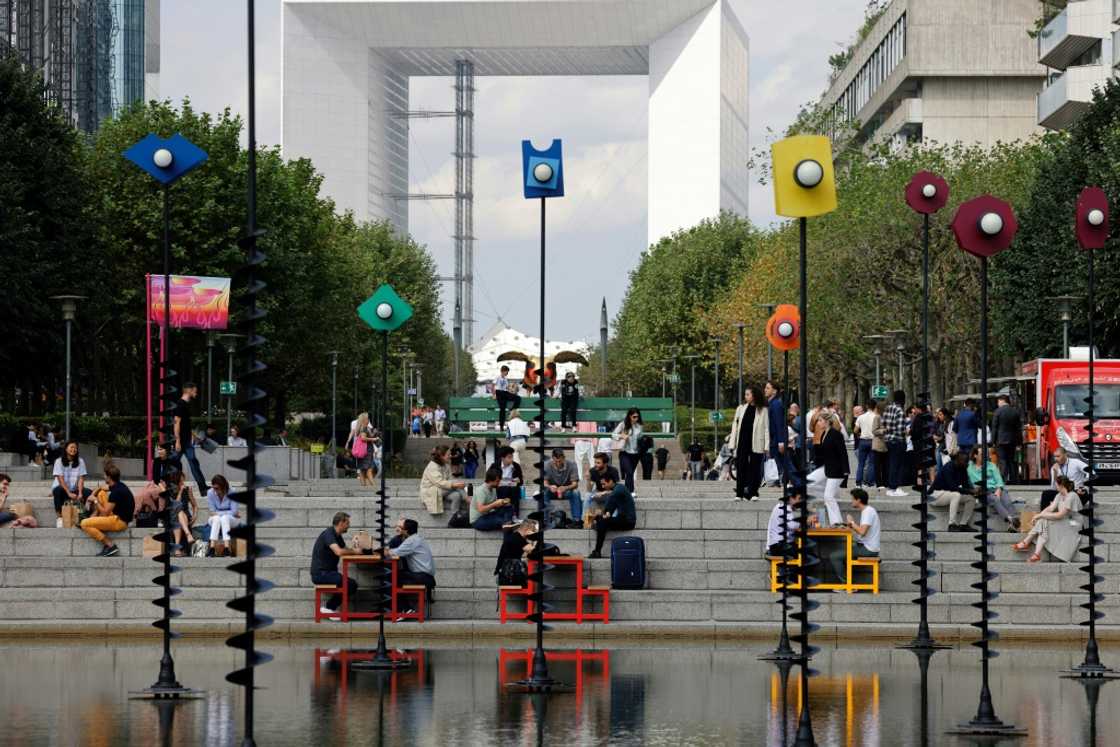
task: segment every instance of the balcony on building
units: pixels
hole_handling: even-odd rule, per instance
[[[1120,0],[1112,0],[1112,19],[1114,23],[1120,24]]]
[[[1091,106],[1093,89],[1104,85],[1111,72],[1109,66],[1101,64],[1072,66],[1066,70],[1051,77],[1049,84],[1038,96],[1037,103],[1039,124],[1047,129],[1058,130],[1069,128]]]
[[[1041,31],[1038,38],[1039,62],[1047,67],[1063,70],[1072,64],[1099,41],[1111,24],[1118,0],[1071,0],[1065,9],[1055,16]]]

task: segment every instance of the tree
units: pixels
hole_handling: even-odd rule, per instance
[[[8,401],[7,393],[17,386],[25,392],[49,392],[48,404],[53,404],[53,395],[62,376],[62,326],[59,306],[49,297],[58,294],[85,294],[84,272],[96,260],[86,223],[87,207],[80,139],[59,108],[45,104],[43,83],[37,73],[22,66],[13,51],[0,52],[0,257],[5,268],[5,287],[0,299],[0,384],[4,391],[0,404]],[[82,312],[78,318],[79,339],[87,324]],[[78,363],[83,360],[81,345],[76,350]]]
[[[1060,354],[1061,327],[1054,308],[1045,299],[1059,295],[1083,295],[1087,274],[1087,258],[1076,242],[1073,225],[1077,195],[1085,186],[1100,186],[1107,192],[1111,206],[1120,204],[1120,84],[1111,78],[1102,89],[1095,90],[1092,105],[1067,135],[1052,135],[1029,198],[1020,215],[1020,233],[1013,250],[998,255],[992,266],[996,319],[1001,332],[999,342],[1004,353],[1023,359]],[[1111,246],[1096,255],[1096,343],[1106,357],[1120,354],[1120,264],[1115,261]],[[1085,340],[1087,309],[1082,301],[1080,312],[1075,312],[1071,333],[1073,344]],[[1114,212],[1111,237],[1112,247],[1118,234],[1116,217]]]
[[[635,392],[660,392],[659,360],[669,357],[670,348],[677,346],[681,354],[707,353],[711,347],[704,338],[702,321],[707,310],[722,300],[753,254],[757,233],[745,219],[726,212],[718,218],[704,221],[695,227],[677,232],[663,239],[643,253],[638,266],[631,272],[628,290],[614,325],[620,353],[617,369],[612,362],[611,380],[628,382]]]

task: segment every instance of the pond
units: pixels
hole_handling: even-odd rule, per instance
[[[607,649],[560,647],[550,661],[551,675],[572,685],[575,691],[543,698],[504,691],[503,684],[527,675],[528,659],[524,645],[503,649],[465,642],[409,648],[413,668],[392,674],[350,670],[348,642],[314,644],[265,642],[276,660],[259,669],[256,733],[258,745],[670,745],[783,745],[783,716],[790,745],[798,715],[797,668],[790,673],[784,704],[781,672],[756,657],[768,647],[760,642],[684,643],[653,639]],[[223,680],[237,665],[236,653],[217,642],[181,642],[173,649],[180,682],[205,692],[202,699],[169,706],[128,699],[128,692],[150,685],[159,671],[157,645],[75,641],[49,644],[1,644],[0,745],[238,745],[241,738],[242,692]],[[944,734],[945,729],[974,716],[980,686],[977,654],[971,647],[938,652],[927,665],[927,727],[923,735],[920,669],[915,655],[876,641],[825,647],[815,658],[810,703],[815,735],[819,745],[965,745],[977,742]],[[1090,744],[1090,711],[1085,688],[1056,674],[1081,660],[1082,649],[1006,645],[992,665],[992,694],[998,717],[1029,730],[1026,739],[987,743],[1076,747]],[[1097,745],[1115,744],[1120,730],[1120,685],[1120,681],[1099,688],[1097,731]],[[1120,650],[1104,647],[1105,663],[1120,664]]]

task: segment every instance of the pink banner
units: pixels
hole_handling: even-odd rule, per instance
[[[172,327],[211,330],[225,330],[228,325],[231,283],[230,278],[171,275],[170,311]],[[159,324],[163,323],[164,303],[164,279],[162,275],[150,275],[149,320]]]

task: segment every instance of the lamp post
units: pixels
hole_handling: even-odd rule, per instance
[[[720,346],[723,340],[722,336],[712,336],[712,340],[715,346],[714,357],[714,393],[713,400],[714,406],[712,422],[713,422],[713,435],[714,441],[713,446],[715,451],[719,452],[719,419],[721,414],[720,409],[720,383],[719,378],[720,356]]]
[[[1097,610],[1097,603],[1104,601],[1104,595],[1097,591],[1097,585],[1105,579],[1097,573],[1097,563],[1103,561],[1094,549],[1104,543],[1096,538],[1096,527],[1103,525],[1103,521],[1095,517],[1095,485],[1097,481],[1095,457],[1095,315],[1095,253],[1104,250],[1109,232],[1109,205],[1105,192],[1098,187],[1086,187],[1079,196],[1076,208],[1075,232],[1081,248],[1086,251],[1088,267],[1087,286],[1089,365],[1088,378],[1087,417],[1087,494],[1085,504],[1080,512],[1086,519],[1080,534],[1088,540],[1080,550],[1087,555],[1087,564],[1080,569],[1087,573],[1087,583],[1081,587],[1087,594],[1087,601],[1080,606],[1088,611],[1088,619],[1081,624],[1089,628],[1084,661],[1062,676],[1101,681],[1120,677],[1120,673],[1101,663],[1096,635],[1096,620],[1105,616]],[[1095,699],[1091,697],[1090,704],[1095,711]],[[1087,688],[1087,694],[1092,696],[1093,692]]]
[[[682,355],[682,360],[688,360],[690,365],[690,396],[689,405],[690,427],[690,445],[695,442],[695,360],[700,357],[698,354]]]
[[[353,415],[356,419],[358,412],[358,390],[359,368],[356,364],[353,368],[353,402],[352,409]]]
[[[951,225],[960,249],[980,259],[980,318],[981,424],[988,421],[989,338],[988,317],[988,258],[1008,248],[1018,228],[1011,206],[993,197],[985,195],[961,204]],[[950,730],[954,734],[977,734],[987,736],[1024,736],[1026,731],[1003,722],[996,716],[990,688],[989,661],[997,655],[991,649],[991,643],[998,637],[989,630],[990,622],[999,616],[990,610],[990,603],[999,597],[999,592],[990,590],[989,583],[999,576],[988,566],[991,559],[988,518],[988,472],[992,463],[982,458],[980,482],[978,486],[980,523],[977,550],[980,559],[972,566],[979,571],[979,582],[973,585],[979,592],[980,600],[972,605],[980,611],[980,620],[973,625],[980,630],[980,640],[975,644],[981,651],[981,687],[977,712],[973,719]],[[987,428],[981,428],[981,454],[988,454]]]
[[[904,389],[904,360],[905,346],[903,339],[908,332],[904,329],[887,330],[884,334],[889,339],[895,340],[895,344],[894,349],[896,354],[897,368],[897,377],[894,389]]]
[[[800,399],[807,400],[809,340],[806,332],[808,297],[807,248],[808,218],[833,212],[837,206],[831,141],[825,136],[800,135],[787,138],[771,145],[775,202],[775,212],[779,215],[798,219],[799,237],[799,311],[801,346],[799,373]],[[810,747],[815,744],[810,716],[809,659],[813,648],[810,643],[811,632],[820,627],[810,623],[810,612],[820,604],[809,598],[809,590],[818,581],[811,575],[813,567],[820,563],[815,544],[808,534],[808,500],[802,500],[800,505],[798,539],[801,548],[799,610],[793,617],[800,622],[800,630],[795,639],[800,645],[800,699],[802,704],[795,744],[799,747]],[[806,433],[807,413],[803,413],[800,423],[799,441],[802,445],[800,463],[797,469],[797,488],[803,490],[806,483],[808,451]]]
[[[875,385],[882,385],[881,368],[881,351],[880,343],[890,339],[890,335],[880,334],[873,334],[871,335],[864,335],[863,339],[875,341],[876,345],[873,351],[875,362]]]
[[[460,392],[460,352],[462,348],[462,311],[460,302],[456,300],[453,323],[453,393],[456,397]]]
[[[360,319],[382,336],[381,367],[381,390],[387,392],[389,332],[396,330],[412,316],[413,308],[398,295],[390,285],[384,284],[356,310]],[[378,623],[378,643],[375,656],[370,660],[354,662],[351,666],[356,669],[391,670],[410,667],[412,660],[405,658],[393,659],[388,654],[384,630],[385,619],[392,590],[392,573],[388,558],[383,557],[379,566],[381,576]],[[386,528],[386,518],[388,510],[387,470],[392,458],[392,431],[387,428],[378,495],[378,516],[379,548],[387,547]]]
[[[768,344],[767,355],[767,380],[772,381],[774,376],[773,367],[773,346]],[[756,303],[755,306],[766,310],[768,318],[772,316],[778,305],[773,303]],[[788,399],[788,394],[785,395]]]
[[[1073,308],[1074,304],[1083,299],[1081,296],[1073,295],[1062,295],[1049,298],[1049,300],[1056,305],[1058,312],[1059,318],[1062,324],[1062,352],[1063,358],[1069,359],[1070,341],[1070,332]]]
[[[232,422],[232,413],[235,395],[235,389],[233,388],[234,378],[234,356],[238,342],[244,335],[231,333],[220,335],[220,337],[224,343],[227,353],[227,382],[231,385],[226,397],[226,429],[227,439],[231,428]]]
[[[738,337],[737,359],[738,369],[737,394],[736,407],[743,402],[744,394],[744,334],[745,322],[738,322],[734,325],[737,329]]]
[[[674,434],[678,434],[677,401],[677,392],[679,380],[677,369],[677,361],[680,351],[679,346],[674,345],[670,347],[670,353],[672,364],[672,370],[670,376],[670,381],[672,396],[673,417],[672,418],[672,428]]]
[[[332,458],[332,477],[336,479],[338,475],[337,462],[337,378],[338,359],[339,351],[335,350],[327,352],[331,359],[330,363],[331,367],[332,406],[331,415],[331,429],[330,446]]]
[[[935,592],[930,588],[928,579],[935,574],[928,567],[929,561],[937,557],[928,545],[936,536],[929,531],[929,475],[936,463],[935,446],[933,435],[932,397],[929,388],[929,253],[930,215],[944,207],[949,197],[949,188],[945,180],[933,173],[923,171],[914,175],[905,191],[905,202],[923,217],[922,244],[922,262],[923,292],[921,321],[922,335],[921,364],[921,390],[916,400],[922,409],[914,422],[912,439],[915,445],[918,459],[920,492],[917,504],[911,506],[919,511],[918,522],[912,526],[919,530],[919,539],[914,545],[919,549],[919,558],[912,563],[918,570],[919,599],[913,600],[919,607],[919,622],[917,636],[902,647],[915,651],[918,656],[922,675],[922,693],[926,692],[929,659],[935,650],[948,647],[935,641],[930,633],[928,622],[928,600]],[[925,723],[927,707],[923,698],[922,719]]]
[[[58,295],[50,297],[53,300],[60,301],[66,330],[65,365],[65,424],[64,437],[69,442],[71,434],[71,403],[72,381],[72,326],[76,316],[77,302],[88,298],[81,295]]]
[[[600,316],[600,346],[601,368],[601,395],[605,397],[607,390],[608,342],[609,326],[605,296],[602,301]]]
[[[216,341],[217,333],[208,330],[206,334],[207,354],[207,385],[206,390],[207,396],[206,400],[207,422],[208,426],[211,422],[213,413],[212,404],[213,355],[213,351]]]

